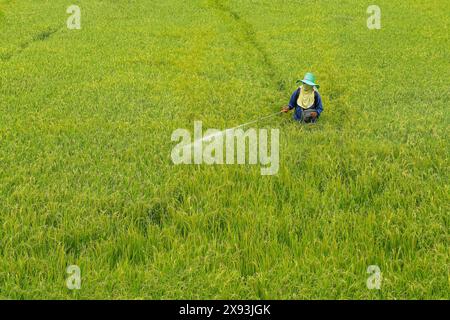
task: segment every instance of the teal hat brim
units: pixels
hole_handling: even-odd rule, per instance
[[[300,80],[297,82],[301,82],[303,83],[311,86],[315,86],[317,88],[321,87],[320,86],[320,85],[314,83],[308,80]]]
[[[316,88],[320,88],[320,85],[314,83],[308,80],[304,80],[304,79],[302,80],[297,80],[296,83],[300,83],[301,82],[305,84],[312,85],[310,86],[315,86]]]

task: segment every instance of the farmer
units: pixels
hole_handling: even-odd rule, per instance
[[[288,106],[283,107],[282,112],[286,113],[291,110],[295,108],[293,119],[300,122],[312,123],[316,122],[320,115],[323,110],[322,100],[320,95],[318,91],[319,85],[315,83],[315,76],[311,73],[306,73],[303,80],[298,80],[297,83],[302,82],[302,84],[292,95]]]

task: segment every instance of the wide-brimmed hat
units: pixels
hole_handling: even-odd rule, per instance
[[[303,80],[298,80],[297,83],[301,82],[303,83],[311,86],[315,86],[317,88],[321,87],[316,83],[315,84],[316,78],[313,73],[306,73]]]

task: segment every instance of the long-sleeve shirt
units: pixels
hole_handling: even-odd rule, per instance
[[[317,110],[318,115],[319,117],[323,110],[323,106],[321,97],[318,91],[314,90],[314,103],[312,108]],[[299,105],[298,107],[297,101],[301,91],[301,90],[300,86],[292,95],[289,102],[289,109],[298,108],[302,109]]]

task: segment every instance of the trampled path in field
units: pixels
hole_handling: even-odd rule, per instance
[[[281,84],[281,80],[277,77],[277,73],[276,68],[271,61],[265,49],[257,40],[255,36],[255,31],[253,27],[243,18],[236,12],[230,9],[229,5],[225,4],[224,1],[216,0],[211,0],[212,6],[213,8],[222,12],[225,20],[232,20],[232,24],[230,28],[230,32],[238,32],[243,34],[245,40],[259,53],[260,57],[260,62],[267,70],[267,75],[270,80],[279,84]],[[280,90],[283,89],[280,85]]]
[[[0,58],[1,60],[6,61],[10,59],[14,56],[19,54],[24,50],[35,42],[40,41],[44,41],[48,39],[48,38],[59,30],[63,29],[61,28],[57,29],[55,28],[50,30],[44,31],[41,32],[32,37],[31,40],[25,41],[19,44],[17,48],[3,54]]]

